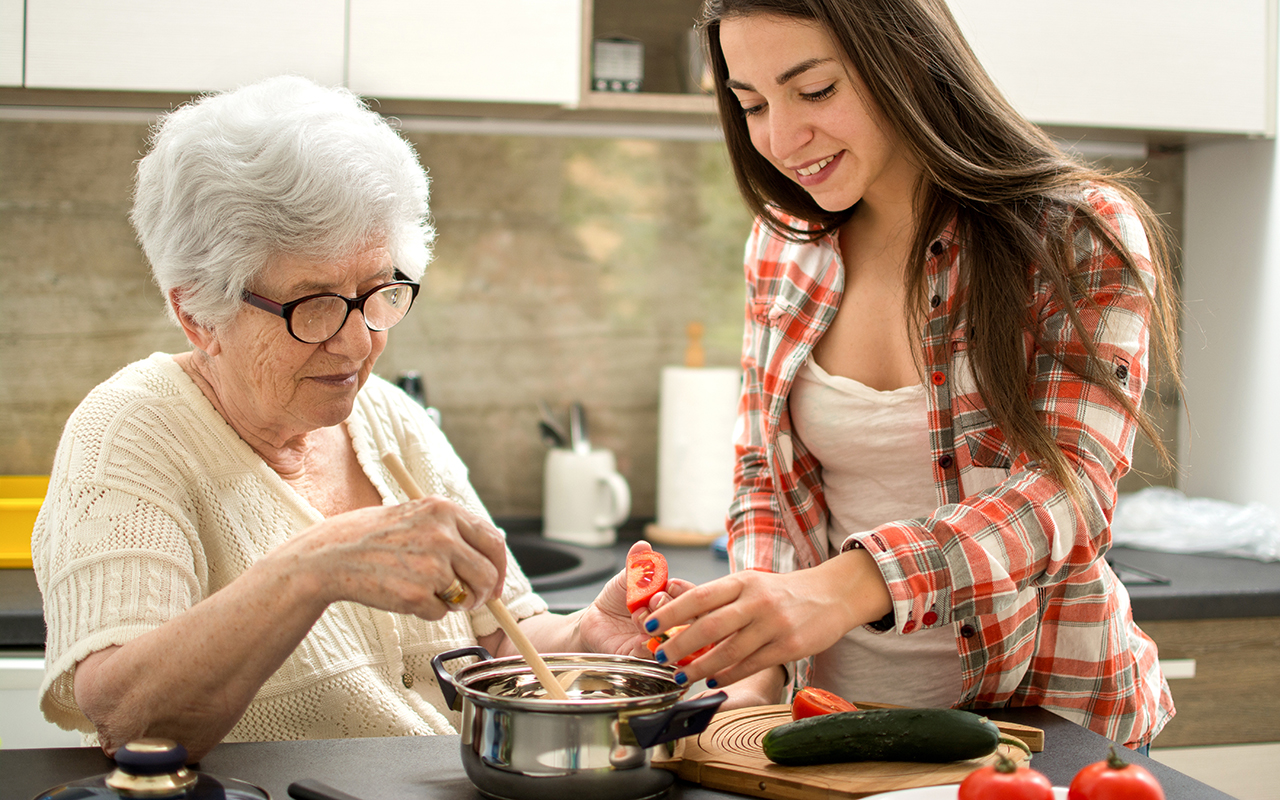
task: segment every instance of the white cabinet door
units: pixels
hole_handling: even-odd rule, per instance
[[[226,89],[284,72],[305,75],[327,86],[343,83],[345,0],[219,0],[215,2],[175,2],[171,0],[27,0],[26,87],[39,88],[192,92]]]
[[[977,55],[1011,103],[1034,122],[1053,125],[1264,134],[1274,130],[1276,0],[962,0],[949,0],[949,5]]]
[[[0,0],[0,86],[21,86],[23,70],[24,6],[24,0]]]
[[[460,0],[350,0],[348,87],[359,94],[368,96],[446,100],[576,104],[579,95],[582,0],[489,0],[483,3]]]
[[[45,720],[39,706],[39,690],[44,674],[44,658],[35,653],[28,655],[0,655],[0,747],[12,749],[62,747],[78,747],[82,745],[81,736],[78,732],[64,730]]]

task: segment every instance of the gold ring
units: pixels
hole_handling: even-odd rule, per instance
[[[454,609],[460,608],[465,603],[469,596],[467,588],[459,579],[455,578],[449,586],[436,595],[449,606]]]

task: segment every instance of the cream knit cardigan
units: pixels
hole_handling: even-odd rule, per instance
[[[41,708],[47,719],[67,729],[78,729],[94,744],[93,727],[75,703],[72,689],[75,664],[97,650],[127,642],[177,616],[232,581],[261,556],[323,517],[289,486],[235,433],[170,355],[158,353],[126,367],[92,391],[70,417],[56,454],[49,489],[33,532],[32,549],[48,630]],[[447,709],[428,662],[435,654],[470,644],[498,627],[488,610],[452,613],[436,623],[344,602],[331,605],[277,672],[267,680],[225,741],[252,741],[455,733],[459,715]],[[370,376],[346,422],[359,462],[387,504],[406,498],[380,462],[383,453],[397,452],[426,493],[446,496],[473,512],[488,517],[458,456],[421,407],[384,380]],[[518,619],[547,609],[509,554],[504,600]]]

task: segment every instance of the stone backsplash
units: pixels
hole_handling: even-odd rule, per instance
[[[439,238],[418,304],[408,319],[394,330],[376,371],[390,380],[407,369],[422,372],[430,400],[492,514],[507,517],[539,516],[544,450],[537,428],[539,398],[563,415],[572,400],[584,403],[595,443],[613,449],[633,490],[633,514],[651,517],[655,507],[658,390],[661,367],[682,362],[689,322],[703,323],[708,365],[736,365],[742,325],[741,255],[750,220],[736,192],[723,147],[717,142],[547,136],[408,133],[432,179],[432,207]],[[163,314],[162,302],[127,221],[134,164],[145,150],[146,123],[0,121],[0,475],[47,472],[65,419],[87,391],[120,367],[152,352],[186,349],[185,339]],[[1177,153],[1156,155],[1140,166],[1151,175],[1149,198],[1177,230],[1181,210],[1182,157]],[[1147,450],[1139,447],[1139,467],[1154,472]],[[1162,413],[1172,438],[1176,403]]]

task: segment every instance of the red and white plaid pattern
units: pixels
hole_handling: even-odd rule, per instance
[[[966,317],[959,265],[965,253],[949,230],[930,248],[927,275],[934,296],[922,344],[938,509],[928,518],[897,521],[850,537],[844,549],[859,543],[875,556],[893,597],[896,633],[952,625],[963,666],[962,707],[1041,705],[1130,747],[1148,743],[1174,714],[1172,699],[1158,664],[1155,644],[1133,624],[1128,594],[1105,561],[1117,480],[1129,469],[1136,428],[1134,419],[1103,390],[1061,367],[1087,357],[1078,336],[1089,336],[1136,404],[1147,382],[1149,300],[1111,245],[1079,222],[1073,230],[1078,273],[1098,307],[1078,306],[1084,330],[1076,333],[1058,297],[1034,274],[1031,314],[1039,328],[1023,337],[1036,408],[1086,488],[1086,508],[1074,506],[1062,485],[1024,452],[1015,451],[989,419],[968,362]],[[743,362],[745,377],[737,433],[737,493],[728,518],[733,568],[783,572],[814,565],[828,557],[826,511],[820,466],[793,432],[786,400],[797,372],[837,312],[843,288],[843,272],[832,236],[813,244],[786,243],[757,221],[746,247],[747,307]],[[1136,257],[1149,287],[1153,282],[1146,235],[1132,206],[1116,191],[1091,184],[1083,194]]]

